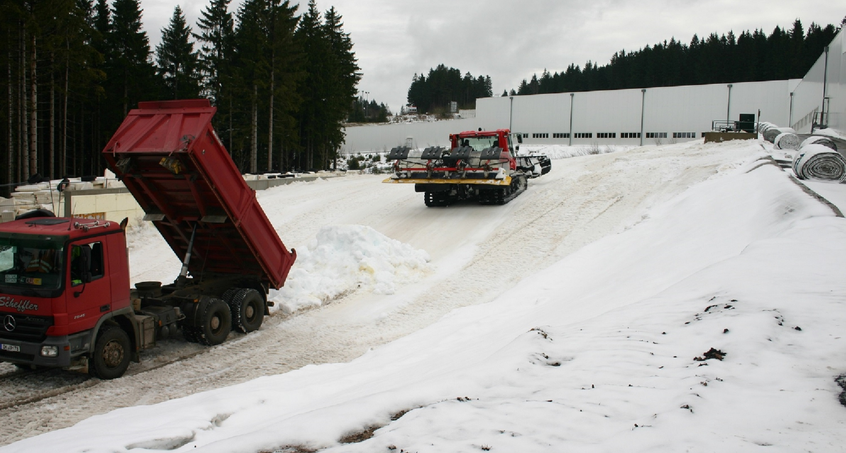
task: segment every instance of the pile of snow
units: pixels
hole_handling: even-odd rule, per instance
[[[389,295],[395,293],[396,287],[417,281],[432,272],[428,253],[390,238],[370,227],[361,225],[333,225],[322,227],[313,239],[304,246],[296,247],[297,258],[289,273],[284,286],[279,290],[271,290],[267,299],[274,302],[271,313],[289,315],[302,310],[316,308],[350,293],[358,291]],[[170,282],[175,279],[180,267],[178,258],[172,253],[155,261],[139,259],[132,262],[133,274],[144,276],[137,281],[148,280]],[[128,246],[131,258],[149,256],[154,253],[152,248],[164,241],[150,221],[128,229]]]
[[[837,400],[841,390],[834,379],[846,371],[842,355],[846,295],[846,221],[800,189],[776,166],[753,163],[718,175],[651,209],[645,219],[624,231],[593,243],[512,288],[490,303],[459,309],[427,328],[372,351],[349,363],[314,366],[156,405],[125,408],[85,420],[79,424],[0,448],[4,452],[50,451],[60,444],[66,452],[154,452],[311,451],[337,452],[550,451],[749,451],[767,446],[767,451],[839,451],[846,440],[846,411]],[[379,271],[408,265],[386,264],[367,255],[386,246],[381,238],[363,229],[330,227],[297,262],[324,278],[301,285],[329,285],[338,276],[349,289],[352,274],[377,288]],[[408,249],[387,255],[411,256]]]
[[[819,135],[837,138],[842,140],[846,140],[846,132],[834,128],[830,128],[815,129],[813,133],[815,135]]]
[[[360,290],[380,294],[394,294],[397,284],[405,284],[422,278],[430,271],[428,254],[384,235],[370,227],[358,225],[323,226],[313,241],[304,249],[298,249],[296,265],[292,267],[284,287],[277,291],[271,291],[268,299],[275,302],[275,310],[280,310],[286,315],[305,309],[318,307],[343,295]]]

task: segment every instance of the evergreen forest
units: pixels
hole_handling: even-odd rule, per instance
[[[363,96],[358,96],[353,102],[352,108],[348,118],[348,123],[381,123],[388,122],[391,115],[390,110],[386,104],[382,103],[378,103],[374,100],[368,100]]]
[[[233,13],[229,11],[230,0],[209,0],[194,27],[186,23],[185,13],[177,5],[158,45],[152,50],[148,36],[142,29],[142,11],[138,0],[0,0],[0,166],[0,189],[7,194],[17,183],[45,178],[55,179],[67,176],[102,175],[105,165],[100,153],[129,110],[146,100],[208,98],[218,110],[212,124],[241,172],[326,169],[344,140],[343,127],[355,106],[360,71],[349,34],[344,31],[342,17],[333,7],[321,14],[313,0],[302,13],[287,0],[244,0]]]
[[[745,31],[738,36],[731,32],[718,36],[715,32],[702,40],[694,34],[689,45],[673,39],[635,51],[620,50],[613,55],[609,64],[601,66],[588,61],[583,68],[571,63],[565,71],[550,73],[545,70],[539,78],[535,73],[528,82],[525,78],[516,90],[511,90],[510,95],[522,95],[689,85],[748,82],[802,78],[812,66],[840,29],[832,25],[822,26],[812,23],[806,31],[798,18],[789,31],[777,26],[769,36],[761,30]]]
[[[458,108],[462,109],[475,108],[475,99],[492,96],[492,85],[490,76],[479,76],[475,78],[468,72],[463,77],[460,70],[455,68],[448,68],[442,64],[429,70],[428,76],[423,74],[414,74],[411,85],[408,90],[407,99],[408,103],[417,107],[419,113],[425,113],[446,114],[448,110],[450,102],[457,102]]]

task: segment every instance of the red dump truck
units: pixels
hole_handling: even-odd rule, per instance
[[[156,346],[156,342],[180,333],[186,340],[211,345],[222,343],[233,329],[246,333],[258,329],[272,302],[266,301],[270,288],[281,288],[297,255],[285,247],[210,124],[216,110],[206,99],[139,103],[139,108],[132,110],[102,152],[109,168],[120,178],[145,212],[144,220],[150,220],[183,263],[174,283],[140,282],[131,288],[125,232],[126,219],[121,222],[33,215],[0,225],[0,360],[24,367],[87,367],[89,373],[104,380],[122,376],[131,361],[139,361],[140,351]]]

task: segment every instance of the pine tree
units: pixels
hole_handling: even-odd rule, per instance
[[[18,182],[28,177],[28,173],[22,174],[24,165],[28,161],[25,157],[25,149],[29,147],[26,138],[24,117],[26,113],[26,94],[24,76],[26,66],[25,59],[25,54],[22,50],[22,45],[25,40],[25,12],[22,2],[2,2],[0,6],[0,30],[2,34],[0,44],[2,50],[4,85],[4,108],[0,111],[0,115],[6,115],[2,124],[6,127],[4,143],[6,148],[2,161],[7,167],[3,174],[6,183]]]
[[[248,151],[241,154],[249,157],[248,167],[250,172],[254,173],[258,172],[258,118],[259,102],[258,85],[265,80],[267,63],[264,51],[268,46],[268,37],[265,25],[268,14],[265,0],[247,0],[242,4],[237,13],[238,23],[235,32],[235,79],[233,84],[234,94],[238,100],[236,108],[243,114],[235,122],[246,123],[248,127],[234,131],[242,144],[235,147],[242,150],[246,147]]]
[[[249,156],[249,167],[251,172],[258,172],[259,157],[265,157],[268,171],[277,168],[272,159],[276,149],[285,150],[298,139],[293,113],[300,106],[299,85],[302,75],[298,43],[293,39],[299,18],[295,15],[297,6],[290,6],[288,1],[247,0],[238,11],[238,25],[235,31],[234,50],[233,93],[236,97],[234,128],[237,149],[248,149],[244,154]],[[282,140],[275,140],[277,133],[282,133]],[[283,156],[278,166],[286,165]],[[259,116],[259,111],[268,113]],[[267,131],[265,136],[260,130]]]
[[[228,10],[229,0],[212,0],[209,6],[203,10],[196,26],[201,33],[193,35],[200,44],[198,59],[202,76],[202,91],[218,109],[214,119],[217,131],[227,131],[228,149],[231,153],[232,145],[232,109],[234,101],[231,89],[233,74],[231,62],[235,55],[234,46],[234,21],[232,15]]]
[[[301,89],[303,96],[303,104],[298,116],[299,122],[301,146],[303,154],[298,161],[300,168],[311,169],[315,168],[314,163],[315,154],[322,146],[326,129],[323,106],[328,98],[328,68],[330,56],[329,45],[323,37],[321,26],[321,15],[317,9],[314,0],[310,0],[306,11],[302,16],[295,34],[296,41],[304,53],[304,63],[303,67],[306,73]]]
[[[94,27],[94,7],[91,0],[58,0],[50,3],[52,9],[47,13],[52,18],[50,32],[45,42],[50,61],[48,116],[48,144],[44,172],[46,177],[62,176],[72,172],[68,165],[69,154],[69,139],[81,144],[90,139],[89,135],[82,134],[71,138],[69,113],[74,110],[90,109],[92,99],[97,97],[101,92],[100,83],[105,76],[97,67],[102,61],[102,57],[93,46],[95,33]],[[90,162],[99,162],[99,158],[92,154],[87,157]],[[91,122],[86,120],[81,124],[85,127],[92,128]],[[96,146],[89,146],[84,148],[90,150]]]
[[[460,69],[449,68],[441,64],[434,68],[430,69],[428,76],[415,74],[407,95],[407,101],[418,107],[418,111],[428,113],[437,111],[446,113],[450,102],[457,102],[460,108],[475,108],[475,100],[480,97],[489,97],[493,95],[491,80],[489,76],[480,76],[474,78],[468,71],[462,78]]]
[[[288,162],[287,149],[292,148],[297,144],[296,121],[294,115],[303,100],[296,89],[305,74],[299,67],[302,57],[301,53],[294,40],[294,35],[299,19],[295,14],[297,7],[291,6],[287,0],[281,3],[271,3],[270,19],[268,28],[270,40],[269,54],[269,65],[270,79],[267,89],[269,95],[267,108],[268,116],[267,168],[269,172],[274,169],[273,157],[275,153],[275,146],[279,146],[280,152],[279,169],[284,169]],[[276,140],[277,132],[282,135],[281,140]]]
[[[325,169],[330,161],[334,161],[337,156],[337,152],[344,140],[343,123],[349,113],[351,103],[355,98],[357,91],[356,87],[360,79],[359,69],[349,34],[343,31],[342,17],[332,6],[324,15],[323,34],[328,44],[330,54],[329,67],[331,76],[328,88],[328,108],[326,120],[329,127],[320,155],[321,168]]]
[[[115,0],[113,4],[111,30],[106,39],[106,46],[111,52],[111,61],[107,61],[107,75],[111,82],[109,86],[110,90],[106,95],[110,102],[117,102],[122,108],[121,114],[114,116],[118,124],[127,113],[129,109],[135,107],[139,101],[150,97],[150,93],[156,91],[155,69],[150,60],[151,52],[147,35],[142,29],[142,12],[138,0]],[[113,132],[116,125],[108,129]]]
[[[186,24],[185,17],[180,7],[176,5],[169,26],[162,30],[162,40],[156,49],[159,76],[163,78],[169,97],[176,99],[195,98],[199,96],[200,88],[199,83],[198,58],[197,54],[193,49],[193,43],[189,41],[191,30]]]

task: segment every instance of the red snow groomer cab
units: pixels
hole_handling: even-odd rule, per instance
[[[503,205],[527,189],[527,179],[540,177],[551,170],[551,162],[546,155],[517,155],[520,146],[513,147],[511,133],[507,128],[493,131],[467,131],[450,135],[450,148],[428,147],[421,151],[403,147],[392,148],[387,158],[394,161],[392,176],[382,182],[396,184],[414,184],[416,192],[423,192],[426,206],[447,206],[457,201],[475,199],[482,204]]]

